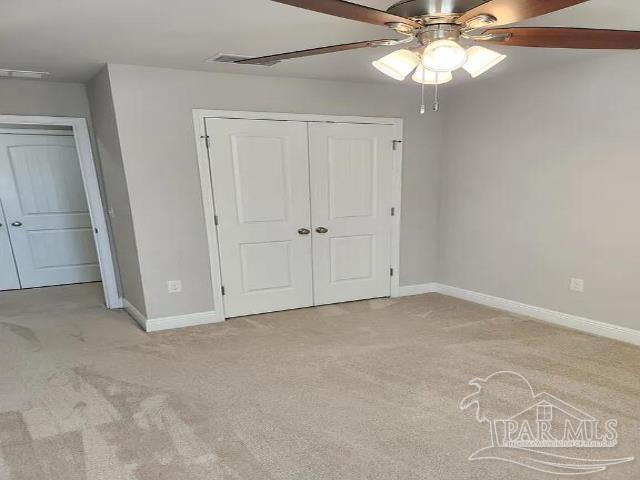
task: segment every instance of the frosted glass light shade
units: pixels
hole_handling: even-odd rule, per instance
[[[427,85],[438,85],[450,82],[453,78],[451,72],[434,72],[424,68],[421,64],[416,70],[412,77],[415,82]],[[423,78],[423,73],[424,75],[424,81]]]
[[[507,56],[481,46],[472,46],[467,51],[467,55],[468,59],[463,68],[474,78],[486,72],[504,60]]]
[[[413,71],[420,62],[420,57],[415,53],[405,49],[400,49],[376,61],[372,62],[372,65],[381,72],[397,80],[401,81],[405,79],[407,75]]]
[[[460,68],[467,62],[467,53],[464,48],[454,41],[450,40],[436,40],[428,45],[425,50],[422,59],[422,65],[429,70],[436,72],[451,72]]]

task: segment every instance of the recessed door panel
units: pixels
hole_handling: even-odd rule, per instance
[[[354,236],[335,237],[331,237],[329,242],[331,267],[331,283],[367,279],[371,279],[374,273],[375,267],[375,239],[373,235],[352,235]]]
[[[29,231],[27,235],[33,259],[34,266],[38,269],[62,267],[70,267],[96,264],[97,260],[95,252],[92,228],[83,228],[81,229],[47,230]]]
[[[210,141],[210,160],[218,225],[219,248],[224,291],[225,316],[230,317],[310,306],[313,302],[309,194],[308,148],[306,123],[254,120],[207,119],[206,126]]]
[[[286,148],[285,139],[281,138],[246,135],[237,135],[232,137],[232,149],[235,185],[238,209],[239,223],[270,222],[287,221],[289,207],[288,203],[289,195],[287,182],[288,174],[286,162]]]
[[[384,125],[314,123],[309,125],[310,139],[310,158],[313,238],[314,294],[315,304],[322,304],[386,296],[390,295],[391,193],[393,127]]]
[[[64,213],[87,213],[88,209],[75,147],[74,145],[17,145],[8,147],[8,155],[10,160],[14,183],[23,215],[30,215]],[[61,137],[65,139],[70,137]]]
[[[243,289],[244,293],[271,291],[292,288],[293,268],[290,241],[277,242],[255,243],[241,245],[241,256],[243,280]]]
[[[376,169],[377,156],[375,151],[376,147],[376,139],[367,138],[361,139],[328,138],[328,153],[330,209],[330,215],[331,219],[361,217],[370,217],[376,213]]]
[[[92,225],[90,219],[74,138],[70,135],[17,134],[0,134],[0,192],[20,282],[23,288],[95,281],[101,280]]]

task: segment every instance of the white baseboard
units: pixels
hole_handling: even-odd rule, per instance
[[[436,283],[432,282],[432,283],[421,284],[404,286],[399,286],[399,292],[398,296],[400,297],[418,295],[429,293],[439,292],[440,285]]]
[[[223,322],[224,319],[219,312],[210,311],[208,312],[204,312],[175,316],[147,319],[146,324],[146,331],[151,332],[199,325]]]
[[[108,309],[120,309],[124,308],[124,300],[122,297],[118,297],[115,301],[108,302],[110,301],[106,300],[105,299],[105,303]]]
[[[435,283],[429,284],[401,287],[401,294],[407,291],[406,295],[412,295],[435,292],[517,314],[527,316],[550,323],[591,334],[616,340],[640,346],[640,331],[604,322],[534,306],[510,300],[459,288]]]
[[[218,312],[213,311],[166,317],[152,318],[147,318],[135,307],[127,300],[123,298],[123,304],[125,309],[138,324],[147,332],[151,332],[172,329],[221,322],[225,320]]]
[[[540,320],[587,333],[620,341],[640,346],[640,331],[612,324],[522,303],[481,293],[432,282],[418,285],[401,286],[399,290],[399,296],[407,296],[431,293],[439,293],[461,299],[517,314],[531,317]],[[123,299],[124,308],[140,325],[145,331],[150,332],[220,322],[225,321],[219,312],[212,311],[176,316],[148,319],[127,300]]]
[[[132,318],[146,331],[146,323],[147,319],[134,305],[125,298],[122,298],[123,307]]]

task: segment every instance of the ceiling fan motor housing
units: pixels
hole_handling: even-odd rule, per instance
[[[425,25],[441,23],[452,23],[466,12],[486,2],[488,0],[403,0],[391,6],[386,12],[417,21]]]
[[[389,8],[386,12],[409,19],[424,27],[420,28],[399,22],[385,24],[401,34],[417,37],[420,42],[425,45],[431,41],[442,39],[458,40],[462,31],[463,34],[479,29],[488,27],[497,20],[493,15],[482,14],[467,20],[461,28],[458,20],[466,11],[486,2],[486,0],[403,0]]]
[[[426,45],[437,40],[449,40],[458,41],[461,35],[461,26],[454,24],[435,24],[426,26],[425,28],[416,34],[416,38],[422,45]]]

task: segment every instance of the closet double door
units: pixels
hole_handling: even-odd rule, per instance
[[[393,126],[387,125],[232,119],[207,119],[206,126],[210,142],[210,156],[226,317],[231,317],[370,298],[390,296],[392,156]]]

